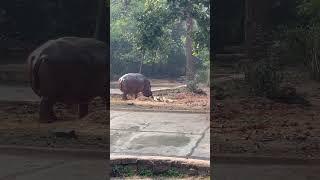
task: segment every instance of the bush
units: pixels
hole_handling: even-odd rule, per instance
[[[295,60],[299,62],[304,64],[308,69],[310,73],[312,79],[320,80],[320,28],[320,24],[313,24],[308,26],[302,27],[298,27],[291,29],[287,30],[286,34],[286,38],[284,43],[286,43],[288,56],[291,60]]]
[[[187,87],[188,91],[192,92],[196,92],[198,89],[198,82],[195,80],[187,82]]]
[[[194,80],[192,81],[188,81],[187,84],[187,90],[193,93],[197,94],[206,95],[206,94],[200,87],[199,89],[199,84],[204,81],[208,83],[208,85],[210,85],[209,80],[210,80],[208,76],[209,70],[205,71],[201,71],[196,74]]]
[[[203,69],[205,70],[200,70],[196,75],[195,77],[196,81],[196,82],[203,83],[209,86],[210,84],[210,75],[209,77],[210,73],[210,70],[208,69]]]
[[[255,95],[262,96],[270,98],[275,98],[278,94],[282,80],[282,74],[277,68],[276,64],[274,63],[263,60],[260,61],[252,64],[253,65],[248,66],[246,70],[245,71],[245,78],[250,87],[250,91]]]
[[[310,72],[311,77],[316,80],[320,80],[320,24],[316,25],[313,25],[309,27],[305,36],[306,51],[305,62]]]

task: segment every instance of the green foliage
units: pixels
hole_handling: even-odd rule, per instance
[[[147,169],[143,169],[139,170],[138,174],[141,176],[146,177],[152,177],[153,176],[153,172],[151,170]]]
[[[183,20],[171,7],[167,0],[130,0],[126,6],[123,1],[113,1],[111,4],[111,74],[121,74],[131,72],[138,72],[140,63],[143,60],[143,74],[150,76],[169,76],[173,77],[182,75],[184,74],[185,60],[184,40],[186,32]],[[203,3],[194,2],[194,7],[205,11],[202,12],[194,15],[197,20],[196,29],[194,33],[194,42],[195,50],[194,54],[205,62],[209,61],[209,55],[208,51],[209,41],[209,30],[208,9],[202,8]],[[199,68],[203,69],[202,65],[199,65]],[[200,33],[205,30],[207,32]]]
[[[320,80],[320,54],[319,56],[320,48],[320,22],[319,24],[320,18],[320,0],[302,0],[298,8],[298,14],[307,20],[307,24],[302,27],[296,29],[299,35],[296,39],[299,44],[301,48],[300,52],[303,56],[304,63],[306,64],[310,71],[311,76],[313,79]]]
[[[115,165],[117,166],[113,166],[112,169],[111,175],[114,177],[120,176],[123,177],[129,177],[134,175],[134,171],[130,168],[127,166]]]
[[[320,22],[319,24],[320,16],[320,1],[316,0],[299,0],[296,8],[296,12],[300,19],[295,26],[291,27],[285,27],[283,33],[282,37],[279,38],[283,49],[285,50],[285,54],[284,58],[288,60],[287,62],[292,62],[303,63],[309,70],[310,74],[313,79],[320,80],[320,54],[319,56],[320,48]]]
[[[320,20],[320,1],[318,0],[301,0],[297,2],[299,2],[299,5],[297,7],[297,11],[298,15],[309,20],[309,21],[316,22]]]
[[[171,12],[168,10],[166,2],[163,0],[156,1],[145,1],[145,8],[143,12],[136,13],[135,15],[137,22],[137,30],[135,34],[135,44],[137,45],[138,49],[144,56],[144,62],[148,64],[153,63],[163,63],[167,61],[172,50],[177,50],[182,49],[182,43],[180,39],[176,37],[173,33],[179,29],[180,27],[176,24],[175,20],[171,18]]]
[[[172,168],[170,169],[164,173],[164,176],[167,177],[182,177],[182,174],[179,172],[180,171],[174,168]]]
[[[209,70],[201,70],[196,73],[195,76],[194,80],[188,81],[186,85],[188,91],[197,94],[207,94],[200,88],[199,87],[200,83],[207,83],[205,84],[210,85],[209,76]]]
[[[209,69],[205,69],[203,70],[199,70],[196,75],[195,77],[199,79],[197,80],[201,83],[203,83],[208,86],[210,85],[210,71]]]
[[[194,80],[192,81],[188,81],[187,83],[187,87],[188,91],[192,92],[196,92],[199,88],[198,84],[198,80]]]
[[[210,8],[209,10],[210,1],[208,0],[196,0],[192,1],[184,0],[167,0],[168,4],[168,8],[170,9],[171,15],[170,13],[171,18],[176,19],[180,21],[185,21],[187,17],[187,12],[191,14],[191,16],[194,20],[196,23],[196,30],[192,33],[192,37],[197,46],[203,48],[208,48],[209,46],[209,40],[208,42],[210,31]]]
[[[209,73],[209,47],[210,49],[209,43],[210,21],[210,11],[209,7],[210,1],[206,0],[197,0],[193,1],[181,0],[167,0],[171,14],[172,18],[178,19],[180,21],[185,21],[190,16],[195,23],[194,24],[193,30],[190,35],[191,35],[193,45],[192,46],[193,50],[191,51],[192,55],[202,60],[201,62],[196,62],[196,72],[195,76],[196,80],[188,83],[187,86],[193,93],[197,87],[196,83],[207,81],[208,83],[209,76],[208,71]],[[185,39],[185,36],[181,37]]]
[[[158,172],[156,173],[154,172],[150,169],[146,168],[142,168],[136,169],[137,168],[133,166],[121,165],[114,165],[116,166],[112,166],[111,177],[121,177],[126,178],[124,177],[133,178],[137,178],[137,176],[141,178],[152,178],[161,179],[166,178],[164,179],[171,178],[176,178],[189,177],[189,176],[185,174],[180,170],[177,168],[171,168],[163,172]]]
[[[320,80],[320,24],[315,24],[311,26],[310,26],[304,34],[304,38],[305,56],[305,60],[304,58],[305,63],[307,66],[309,68],[311,77],[316,80]]]
[[[142,10],[144,5],[143,2],[135,0],[131,1],[126,5],[121,1],[117,1],[113,0],[111,3],[110,12],[111,10],[111,25],[110,34],[111,38],[110,43],[111,51],[111,75],[121,75],[128,72],[138,72],[139,60],[141,56],[137,50],[136,44],[134,42],[134,34],[137,30],[136,25],[135,27],[136,21],[133,15],[137,12]]]

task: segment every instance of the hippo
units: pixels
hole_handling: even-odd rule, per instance
[[[91,100],[96,97],[101,97],[106,99],[107,95],[107,51],[107,44],[92,38],[70,37],[61,37],[61,38],[50,40],[46,42],[34,50],[29,56],[27,60],[27,67],[32,90],[41,98],[39,116],[39,120],[42,122],[52,122],[58,120],[53,111],[54,104],[58,102],[63,103],[68,105],[77,104],[79,112],[79,118],[85,117],[88,113],[88,105]]]
[[[136,100],[137,97],[139,92],[143,92],[141,93],[146,97],[153,97],[152,94],[150,81],[143,75],[139,73],[128,73],[119,78],[119,88],[123,93],[122,98],[123,100],[127,100],[127,94],[134,95]]]

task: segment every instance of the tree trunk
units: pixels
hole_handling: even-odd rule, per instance
[[[195,70],[194,63],[192,57],[192,42],[191,33],[193,29],[193,20],[190,14],[189,13],[186,21],[187,29],[186,42],[185,46],[186,50],[186,78],[188,82],[194,80],[195,74]]]
[[[142,73],[142,69],[144,58],[144,52],[140,62],[139,71],[140,75]]]
[[[107,41],[107,23],[110,24],[107,21],[107,8],[105,2],[105,0],[98,0],[98,12],[96,18],[96,27],[94,35],[94,37],[98,40],[105,42]]]
[[[140,75],[142,71],[143,61],[143,60],[141,60],[139,70]]]
[[[265,48],[262,44],[266,43],[263,41],[268,41],[268,38],[264,40],[264,36],[270,34],[270,22],[271,24],[270,15],[270,10],[272,1],[268,0],[262,0],[258,2],[254,0],[246,0],[246,13],[247,11],[246,20],[246,44],[248,52],[249,57],[252,59],[258,59],[262,56],[264,56],[262,52],[266,52]]]

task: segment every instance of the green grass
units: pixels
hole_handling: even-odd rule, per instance
[[[153,173],[152,170],[148,169],[140,169],[138,170],[133,167],[128,166],[116,165],[112,167],[112,176],[116,178],[124,177],[129,178],[127,179],[133,178],[133,179],[138,177],[143,178],[148,178],[167,179],[173,179],[190,178],[190,176],[184,174],[177,169],[176,168],[172,168],[162,173],[158,174]],[[209,179],[211,178],[206,176],[204,177],[196,177],[196,179]]]
[[[112,174],[116,176],[125,177],[130,177],[135,175],[134,170],[130,168],[127,166],[121,166],[117,165],[113,167],[112,168]]]
[[[179,170],[172,168],[174,169],[170,169],[163,174],[163,176],[170,177],[181,177],[184,175],[182,174],[178,171]]]
[[[153,172],[151,170],[145,169],[141,169],[143,170],[139,170],[138,175],[141,176],[146,177],[150,177],[154,176]]]

